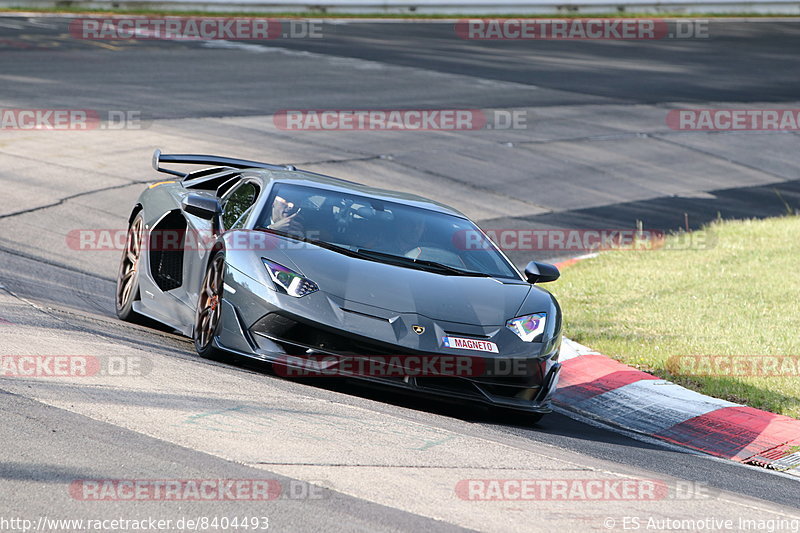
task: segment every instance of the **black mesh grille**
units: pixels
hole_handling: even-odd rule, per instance
[[[304,353],[309,348],[331,353],[345,355],[383,355],[410,354],[409,350],[405,350],[389,345],[349,337],[325,330],[314,325],[299,322],[292,319],[276,313],[271,313],[266,315],[251,328],[253,333],[266,335],[277,342],[281,343],[289,355],[296,355]]]
[[[288,317],[275,313],[269,313],[250,328],[252,333],[266,336],[280,344],[288,355],[302,355],[308,353],[309,349],[331,354],[348,355],[412,355],[410,350],[368,341],[355,339],[328,331],[311,324],[302,323]],[[490,358],[486,362],[490,375],[478,377],[463,378],[455,377],[416,377],[416,386],[426,389],[472,395],[478,397],[483,397],[478,388],[493,396],[514,398],[523,390],[532,389],[536,392],[541,387],[543,363],[531,363],[525,376],[491,375],[491,368],[497,361]]]
[[[186,230],[186,222],[180,211],[172,211],[150,230],[149,243],[151,273],[158,287],[163,291],[168,291],[180,287],[182,283],[185,238]]]

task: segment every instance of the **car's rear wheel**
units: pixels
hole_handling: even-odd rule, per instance
[[[213,341],[220,324],[222,311],[223,281],[225,262],[225,256],[223,252],[218,252],[210,262],[203,280],[198,299],[194,332],[194,341],[197,352],[202,358],[217,359],[224,354],[215,346]]]
[[[144,220],[140,211],[131,223],[128,230],[125,247],[120,263],[116,288],[116,313],[121,320],[132,321],[138,317],[133,308],[133,303],[140,299],[139,284],[139,269],[142,252],[142,244],[144,236]]]

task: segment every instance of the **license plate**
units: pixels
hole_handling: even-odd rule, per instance
[[[486,352],[495,353],[499,353],[497,346],[494,342],[475,339],[447,336],[446,336],[442,338],[442,346],[446,348],[457,349],[461,349]]]

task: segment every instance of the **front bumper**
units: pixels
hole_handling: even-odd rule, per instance
[[[510,355],[487,353],[460,353],[456,355],[425,352],[387,344],[308,321],[300,317],[287,316],[284,310],[267,313],[247,330],[256,345],[255,352],[259,358],[266,359],[281,367],[280,374],[289,377],[335,377],[354,378],[410,391],[534,412],[550,412],[549,401],[556,387],[561,366],[557,361],[557,351],[546,356]],[[412,367],[408,362],[423,359],[437,361],[448,357],[456,358],[468,372],[430,373],[419,372],[419,366]],[[353,372],[353,368],[361,368],[360,372]]]
[[[270,362],[288,371],[280,373],[289,377],[303,377],[307,374],[290,370],[309,370],[308,359],[324,360],[324,372],[315,375],[353,378],[417,393],[536,413],[550,413],[550,400],[556,388],[561,367],[558,361],[560,331],[548,343],[524,343],[506,328],[470,326],[430,320],[422,315],[395,313],[378,308],[336,300],[323,294],[307,296],[301,301],[275,292],[236,275],[242,273],[235,271],[225,279],[237,292],[225,295],[227,313],[222,313],[225,333],[215,340],[220,348]],[[346,361],[384,356],[455,357],[468,360],[474,373],[453,375],[406,374],[386,373],[354,375],[336,371]],[[437,341],[443,334],[452,334],[454,330],[460,334],[497,341],[501,354],[442,348]],[[423,324],[430,335],[418,335],[411,332],[410,324]]]

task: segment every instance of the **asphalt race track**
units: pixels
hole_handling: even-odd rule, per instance
[[[486,228],[633,228],[639,219],[646,228],[669,230],[716,218],[777,215],[800,206],[798,133],[755,132],[725,133],[675,131],[666,125],[667,112],[681,108],[799,108],[800,28],[796,22],[711,22],[707,39],[644,41],[466,41],[455,36],[452,23],[326,23],[320,39],[281,39],[259,42],[90,41],[71,38],[67,18],[0,16],[0,109],[86,109],[105,117],[119,110],[138,120],[118,129],[100,128],[87,131],[0,130],[0,341],[5,355],[89,355],[139,361],[144,371],[82,378],[0,378],[1,518],[110,519],[268,516],[270,529],[278,531],[439,531],[466,529],[490,531],[622,531],[630,519],[799,518],[798,480],[639,440],[553,413],[535,427],[493,420],[483,411],[398,395],[353,384],[290,382],[251,362],[215,363],[197,358],[189,340],[167,331],[119,322],[114,314],[113,293],[119,250],[80,250],[75,230],[124,230],[132,204],[145,185],[159,179],[149,164],[153,148],[175,153],[211,153],[294,165],[373,185],[419,193],[459,208]],[[525,128],[454,131],[288,131],[277,128],[272,115],[286,109],[420,109],[515,111],[525,116]],[[290,496],[273,501],[82,501],[69,488],[86,479],[276,479]],[[454,490],[461,479],[526,479],[577,480],[640,478],[668,484],[671,497],[657,500],[539,501],[469,501]],[[517,263],[575,255],[564,250],[512,250],[509,254]]]

